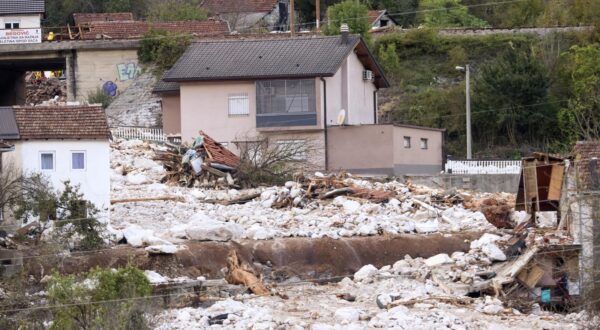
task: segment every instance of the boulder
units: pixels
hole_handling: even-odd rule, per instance
[[[453,263],[452,257],[451,259],[448,255],[449,254],[439,254],[434,256],[433,256],[425,260],[425,264],[430,267],[433,267],[438,266],[444,264]]]
[[[354,280],[357,281],[363,281],[368,279],[378,273],[378,269],[374,266],[370,264],[364,266],[360,269],[354,274]]]
[[[244,232],[244,227],[234,223],[215,220],[201,213],[191,216],[188,226],[185,231],[188,238],[200,241],[227,241],[241,238]]]

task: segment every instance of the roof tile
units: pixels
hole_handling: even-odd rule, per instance
[[[101,22],[124,21],[133,21],[133,14],[128,12],[122,13],[74,13],[73,17],[75,25],[88,24],[94,22]]]
[[[45,14],[45,0],[0,0],[0,14]]]
[[[202,6],[208,10],[212,14],[241,13],[271,12],[277,4],[279,0],[204,0]]]

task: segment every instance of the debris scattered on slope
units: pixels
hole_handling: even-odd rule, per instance
[[[239,258],[236,251],[232,249],[227,258],[227,266],[228,272],[226,278],[227,282],[231,284],[241,284],[245,286],[257,295],[269,295],[270,291],[265,286],[262,282],[255,274],[251,267],[241,260]]]

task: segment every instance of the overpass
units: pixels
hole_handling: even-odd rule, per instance
[[[85,101],[89,93],[104,87],[118,91],[125,90],[137,76],[140,72],[137,56],[137,50],[139,46],[139,40],[75,40],[71,41],[47,42],[36,44],[22,44],[0,45],[0,106],[25,104],[25,84],[24,79],[26,71],[64,70],[67,82],[67,97],[69,101]]]

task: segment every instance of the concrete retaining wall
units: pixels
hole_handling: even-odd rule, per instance
[[[423,185],[435,188],[448,189],[464,189],[490,193],[499,192],[517,193],[520,174],[440,174],[432,176],[407,176],[414,184]]]

